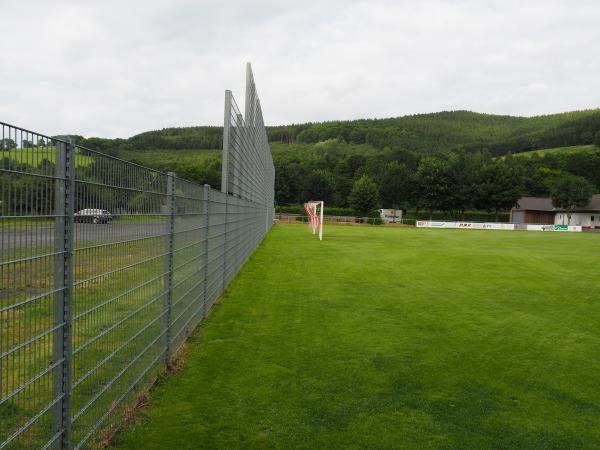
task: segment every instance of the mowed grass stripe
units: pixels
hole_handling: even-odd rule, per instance
[[[478,448],[597,448],[600,441],[600,276],[600,236],[591,234],[404,229],[326,226],[324,242],[317,241],[302,224],[276,226],[236,279],[189,348],[185,370],[169,378],[152,392],[150,407],[139,424],[117,435],[118,448]]]

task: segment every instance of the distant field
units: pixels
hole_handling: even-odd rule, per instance
[[[173,163],[200,162],[210,157],[216,157],[220,159],[221,155],[221,150],[202,150],[194,149],[170,150],[166,149],[164,150],[136,150],[120,151],[117,156],[122,159],[130,161],[134,161],[152,167],[156,166],[158,162],[163,165]],[[7,157],[12,160],[30,165],[37,166],[42,163],[45,159],[53,163],[55,162],[55,147],[48,147],[44,148],[27,148],[11,149],[11,151],[5,151],[0,153],[0,158]],[[81,166],[89,165],[93,161],[92,157],[80,154],[78,149],[76,158],[77,164]]]
[[[536,150],[520,153],[515,154],[512,156],[521,157],[529,157],[535,154],[539,156],[550,154],[560,153],[565,154],[587,152],[592,152],[598,149],[593,145],[581,145],[583,146],[560,147],[544,149]]]
[[[26,148],[12,149],[9,151],[0,152],[0,157],[6,157],[21,164],[25,164],[36,167],[41,164],[46,160],[55,164],[56,158],[56,151],[55,147],[35,147],[33,148]],[[92,157],[80,154],[78,149],[76,155],[76,164],[79,166],[86,166],[92,163]]]
[[[118,449],[270,448],[541,449],[597,448],[600,441],[600,285],[597,268],[600,264],[600,235],[580,233],[505,232],[369,227],[326,227],[324,240],[319,242],[301,225],[277,225],[243,269],[190,346],[183,371],[164,380],[151,395],[141,423],[117,435]]]
[[[163,149],[158,150],[134,150],[120,151],[118,156],[123,159],[128,160],[134,160],[144,165],[153,166],[158,162],[165,163],[172,161],[178,163],[192,162],[201,161],[210,157],[221,157],[221,150],[186,149],[175,150]]]

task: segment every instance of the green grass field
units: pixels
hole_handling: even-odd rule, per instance
[[[117,435],[115,446],[132,449],[253,448],[560,449],[600,448],[600,277],[600,235],[575,233],[507,232],[368,227],[327,226],[323,243],[311,236],[304,225],[277,225],[236,279],[189,346],[184,370],[162,381],[150,396],[150,408],[141,410],[141,422]]]

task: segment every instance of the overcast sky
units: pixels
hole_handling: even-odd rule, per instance
[[[86,136],[125,137],[144,131],[172,126],[222,125],[224,89],[231,89],[242,108],[245,62],[251,61],[267,125],[341,119],[386,117],[425,112],[462,109],[491,113],[533,115],[600,107],[600,1],[594,0],[415,0],[321,1],[165,0],[130,1],[0,0],[0,120],[48,134],[75,133]]]

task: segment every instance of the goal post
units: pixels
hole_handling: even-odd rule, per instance
[[[323,230],[323,217],[324,201],[311,201],[304,204],[304,207],[307,213],[309,221],[309,229],[311,229],[314,236],[318,230],[319,240],[322,240]]]

